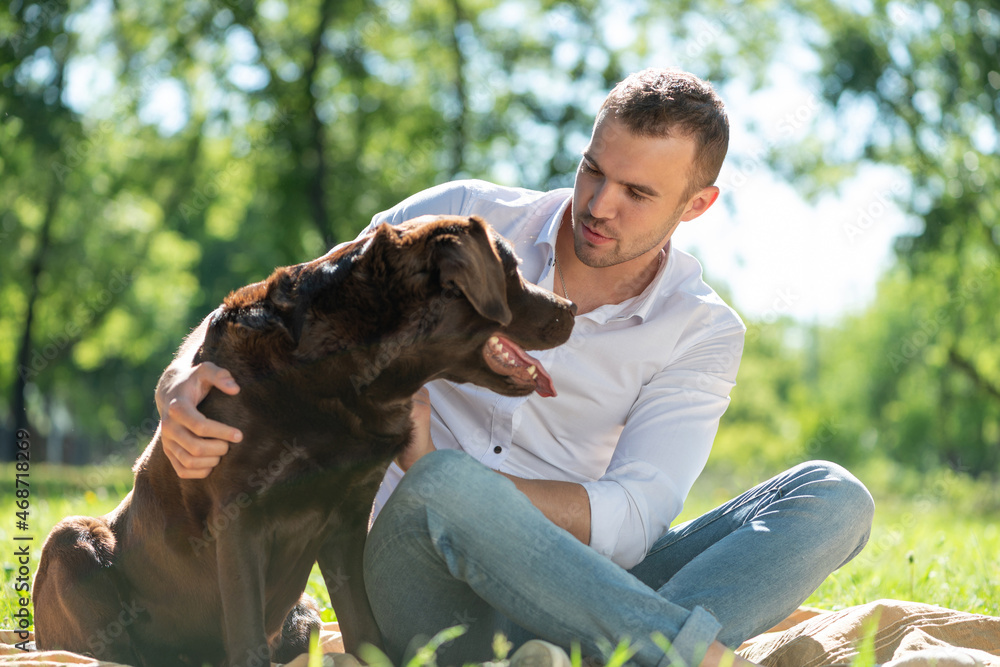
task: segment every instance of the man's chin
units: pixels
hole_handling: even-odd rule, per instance
[[[591,268],[605,268],[614,266],[620,263],[618,256],[612,247],[596,247],[586,242],[577,247],[576,252],[577,257],[582,263]]]

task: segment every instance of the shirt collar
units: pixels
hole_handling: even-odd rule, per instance
[[[535,246],[547,246],[548,260],[547,264],[551,267],[554,253],[556,239],[563,215],[570,204],[572,200],[572,193],[570,193],[562,204],[559,205],[543,226],[538,235],[535,242]]]
[[[672,245],[669,241],[663,250],[660,265],[654,278],[642,293],[619,304],[606,305],[579,316],[588,318],[602,324],[613,321],[620,321],[635,317],[644,320],[656,303],[658,295],[666,294],[665,288],[671,268]],[[573,199],[571,194],[555,211],[542,227],[535,241],[535,246],[540,247],[546,258],[539,282],[547,277],[554,264],[556,238],[566,209]]]

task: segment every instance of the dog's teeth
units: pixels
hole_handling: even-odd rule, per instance
[[[505,361],[510,362],[512,359],[510,355],[506,352],[502,352],[502,357]]]
[[[531,365],[526,369],[529,375],[533,378],[537,378],[537,370],[535,366]]]
[[[499,339],[497,336],[493,336],[488,339],[488,343],[493,347],[495,347],[499,346]]]

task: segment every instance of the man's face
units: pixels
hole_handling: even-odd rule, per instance
[[[635,135],[613,117],[607,116],[595,126],[590,143],[584,151],[576,177],[572,206],[574,242],[577,257],[590,267],[608,267],[642,257],[652,259],[667,242],[680,221],[693,219],[705,211],[718,195],[718,188],[707,187],[688,198],[684,197],[693,168],[696,142],[688,136],[648,137]]]

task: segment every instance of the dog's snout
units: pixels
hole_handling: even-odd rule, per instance
[[[578,311],[578,307],[576,303],[571,301],[570,301],[569,305],[569,309],[572,315],[575,317]]]

